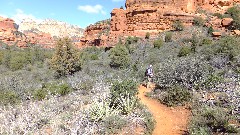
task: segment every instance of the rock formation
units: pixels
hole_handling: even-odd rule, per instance
[[[103,46],[107,44],[110,36],[110,20],[108,19],[106,20],[100,21],[94,24],[88,26],[85,30],[83,38],[80,39],[80,42],[76,43],[79,47],[95,45],[96,46]]]
[[[62,22],[56,21],[49,19],[42,21],[44,22],[38,23],[32,20],[25,20],[18,25],[14,23],[14,20],[7,18],[0,17],[0,41],[7,44],[12,45],[16,44],[20,47],[25,47],[30,44],[37,44],[43,46],[41,47],[49,48],[53,48],[55,43],[55,39],[67,36],[73,39],[73,42],[78,42],[82,36],[83,34],[83,29],[82,29],[77,26],[72,25]]]
[[[82,39],[82,45],[111,45],[115,44],[120,38],[129,36],[133,36],[144,37],[148,31],[152,35],[156,35],[160,32],[170,30],[172,29],[172,25],[175,21],[180,20],[184,25],[191,26],[193,22],[194,17],[200,16],[199,12],[203,12],[206,11],[212,13],[223,13],[230,7],[235,3],[239,2],[240,0],[126,0],[125,6],[127,10],[121,9],[113,9],[111,13],[111,20],[109,36],[104,38],[89,36],[89,34],[92,35],[92,31],[99,33],[101,29],[104,30],[98,26],[91,26],[86,29],[84,36],[85,36],[84,41]],[[213,18],[212,22],[208,23],[211,26],[221,29],[231,23],[231,20],[226,18],[223,20],[217,18]],[[95,44],[96,39],[98,42]],[[98,31],[95,30],[98,29]]]
[[[83,29],[77,26],[68,24],[64,22],[54,20],[50,19],[47,19],[39,23],[33,20],[26,19],[28,20],[24,20],[19,24],[19,28],[18,30],[22,32],[28,31],[32,31],[36,30],[44,33],[48,33],[52,36],[61,37],[69,36],[70,37],[82,37],[83,35]]]
[[[35,32],[33,31],[24,33],[17,30],[18,29],[18,25],[14,23],[14,20],[7,18],[0,17],[0,41],[3,43],[10,45],[16,45],[20,47],[27,47],[27,45],[33,44],[37,44],[42,46],[46,48],[52,48],[55,42],[51,35],[41,32]]]

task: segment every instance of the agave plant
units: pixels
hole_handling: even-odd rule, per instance
[[[100,101],[94,101],[93,106],[90,108],[88,112],[89,112],[89,116],[91,120],[97,122],[105,118],[106,117],[108,117],[113,115],[117,115],[121,112],[120,111],[118,107],[116,108],[115,109],[112,105],[111,107],[110,104],[109,100],[101,100],[103,101],[98,102]]]
[[[132,96],[128,93],[126,91],[126,93],[121,95],[120,98],[119,100],[118,98],[119,104],[120,102],[119,106],[121,110],[121,111],[123,114],[127,114],[131,113],[135,108],[136,110],[136,108],[138,104],[138,98],[134,96]]]

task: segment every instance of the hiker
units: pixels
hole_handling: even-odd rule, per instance
[[[152,65],[149,65],[149,66],[146,71],[146,75],[148,80],[147,87],[148,89],[150,85],[153,80],[154,73],[153,70]]]

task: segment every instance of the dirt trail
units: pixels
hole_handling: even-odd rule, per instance
[[[156,121],[155,130],[154,128],[153,135],[181,135],[186,133],[187,123],[191,112],[183,107],[168,107],[160,103],[156,100],[146,97],[145,94],[146,92],[150,92],[150,90],[143,86],[140,86],[139,89],[139,93],[138,97],[140,98],[142,103],[148,107],[153,116]]]

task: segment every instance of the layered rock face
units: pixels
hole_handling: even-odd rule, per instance
[[[61,37],[69,36],[70,37],[82,37],[83,35],[83,29],[77,26],[68,24],[64,22],[56,21],[51,19],[47,19],[39,23],[35,21],[31,20],[28,19],[23,21],[19,24],[19,28],[18,30],[22,32],[28,31],[37,30],[44,33],[48,33],[52,36]]]
[[[159,32],[170,30],[172,29],[172,25],[176,20],[180,20],[185,26],[192,26],[194,17],[201,15],[197,12],[204,11],[215,13],[217,12],[220,13],[224,13],[229,7],[233,6],[234,3],[238,3],[240,0],[126,0],[125,7],[126,5],[126,10],[122,9],[113,9],[111,13],[111,18],[110,33],[106,40],[98,37],[85,38],[84,45],[97,45],[92,41],[98,40],[100,43],[100,45],[112,45],[118,42],[120,38],[131,36],[135,36],[144,37],[148,31],[152,36],[159,34]],[[212,18],[214,19],[209,24],[217,28],[222,29],[229,24],[231,20],[227,19],[223,20],[215,20],[217,18]],[[91,26],[92,27],[85,30],[85,37],[89,37],[88,34],[92,34],[91,31],[95,31],[99,27]]]
[[[81,48],[81,47],[94,45],[95,46],[103,46],[107,44],[109,40],[110,30],[110,20],[108,19],[106,20],[100,21],[94,24],[89,25],[85,30],[84,32],[84,36],[80,39],[80,42],[76,42],[75,44],[79,47]]]

